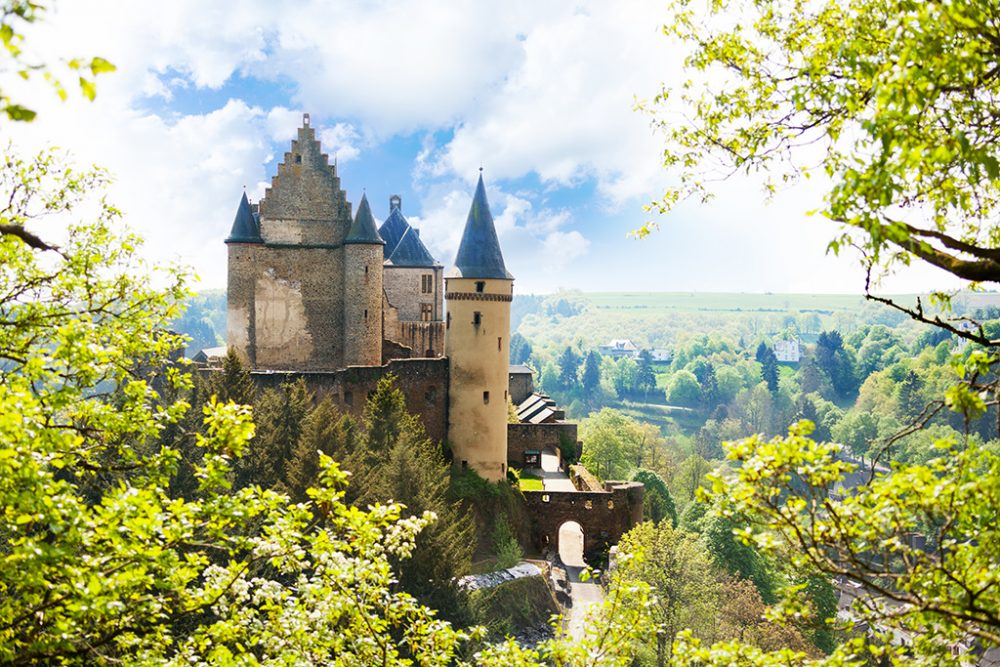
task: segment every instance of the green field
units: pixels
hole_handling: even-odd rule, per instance
[[[595,308],[610,311],[625,311],[644,310],[652,313],[675,311],[698,312],[787,312],[791,311],[828,313],[836,311],[858,311],[868,303],[861,295],[835,294],[712,293],[684,292],[605,292],[601,293],[585,293],[584,297]],[[956,298],[957,309],[976,308],[985,305],[1000,305],[1000,293],[965,293]],[[916,295],[892,295],[888,297],[903,303],[914,303]],[[929,303],[925,294],[922,302],[925,306]]]

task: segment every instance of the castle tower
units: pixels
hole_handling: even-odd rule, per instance
[[[507,457],[507,418],[510,321],[510,309],[513,291],[513,276],[506,270],[488,203],[481,174],[454,265],[445,276],[445,298],[447,305],[445,352],[450,361],[449,390],[449,441],[453,449],[455,467],[471,467],[487,480],[496,481],[505,478]]]
[[[383,241],[378,232],[366,196],[362,196],[354,221],[344,241],[344,334],[343,339],[344,365],[381,365],[383,276]]]
[[[230,234],[226,240],[228,259],[228,285],[230,294],[249,294],[253,292],[254,278],[243,267],[255,265],[263,244],[257,220],[253,212],[245,192],[242,196]],[[255,366],[254,349],[252,345],[254,319],[251,304],[230,298],[227,310],[227,339],[229,346],[234,347],[244,364]]]
[[[341,185],[335,164],[330,164],[307,114],[255,212],[245,200],[241,204],[228,243],[227,342],[252,368],[284,371],[334,370],[345,366],[345,304],[348,292],[344,283],[346,239],[352,226],[352,210]]]

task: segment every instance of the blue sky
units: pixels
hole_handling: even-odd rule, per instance
[[[550,292],[563,287],[590,290],[800,292],[858,292],[862,278],[854,259],[827,257],[824,248],[836,230],[805,214],[820,202],[822,183],[799,186],[766,204],[756,183],[735,179],[722,183],[711,206],[688,203],[660,222],[660,231],[642,242],[626,235],[650,217],[642,207],[657,197],[672,176],[659,166],[660,143],[647,118],[632,110],[636,99],[654,96],[661,82],[677,77],[679,53],[657,30],[667,18],[661,3],[648,1],[545,3],[516,0],[499,5],[466,1],[331,2],[326,0],[215,2],[208,0],[147,1],[65,0],[31,33],[29,43],[47,63],[81,54],[105,56],[119,67],[115,74],[101,77],[94,104],[74,98],[64,104],[36,86],[25,93],[41,113],[36,123],[15,129],[15,140],[24,146],[59,145],[79,162],[105,165],[116,178],[112,196],[132,226],[146,237],[152,261],[179,261],[195,269],[205,287],[224,287],[226,236],[244,185],[254,201],[260,197],[306,111],[329,153],[336,154],[344,188],[355,206],[365,190],[378,218],[386,215],[389,194],[402,194],[404,211],[439,261],[451,263],[481,165],[507,263],[521,292]],[[937,275],[919,270],[889,281],[889,290],[917,290],[937,286]]]

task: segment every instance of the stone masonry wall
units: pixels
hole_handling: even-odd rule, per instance
[[[577,423],[560,422],[556,423],[533,424],[523,423],[508,424],[508,466],[521,467],[523,463],[525,450],[533,450],[542,451],[548,448],[560,454],[560,443],[564,438],[573,443],[577,443]]]
[[[566,522],[573,521],[580,525],[584,534],[584,550],[587,554],[605,550],[618,542],[623,534],[642,521],[644,487],[639,482],[605,482],[605,492],[562,492],[528,491],[523,492],[532,522],[532,533],[536,549],[557,551],[559,528]]]
[[[342,279],[344,287],[343,365],[365,365],[382,366],[383,315],[383,273],[382,269],[383,253],[381,245],[352,243],[344,245],[344,273]]]
[[[257,251],[254,265],[246,269],[254,275],[254,323],[251,343],[256,351],[254,368],[281,370],[332,370],[343,366],[344,289],[343,278],[343,248],[279,247],[263,246]]]
[[[426,268],[396,267],[389,265],[384,268],[384,284],[386,295],[389,301],[398,311],[400,321],[421,321],[421,304],[428,304],[432,306],[432,321],[443,321],[443,271],[442,267]],[[432,290],[429,294],[422,291],[422,279],[424,275],[432,275]]]
[[[447,436],[447,414],[448,360],[442,359],[401,359],[393,360],[383,366],[358,366],[329,372],[315,371],[283,372],[257,371],[251,374],[259,389],[279,387],[283,383],[303,379],[310,390],[316,394],[317,400],[325,397],[330,398],[338,409],[360,419],[369,394],[374,391],[379,380],[390,372],[397,377],[397,385],[404,394],[408,411],[419,416],[430,438],[436,441],[444,441]]]

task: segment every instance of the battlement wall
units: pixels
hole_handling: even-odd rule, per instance
[[[532,518],[532,533],[535,545],[540,550],[558,550],[559,527],[568,522],[577,522],[583,530],[585,553],[604,551],[619,541],[622,535],[643,520],[644,487],[641,483],[610,481],[604,483],[604,489],[600,491],[580,492],[523,491],[529,514]]]

